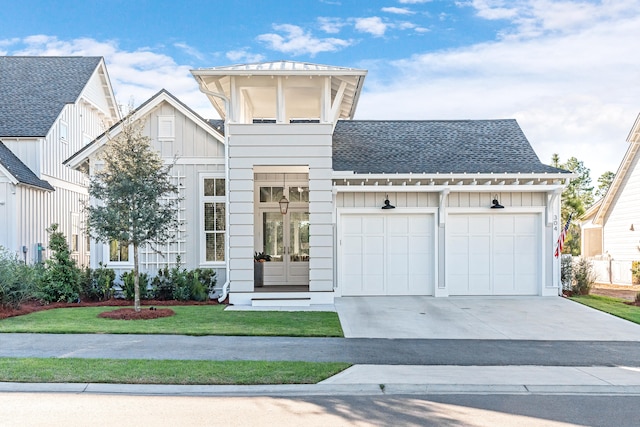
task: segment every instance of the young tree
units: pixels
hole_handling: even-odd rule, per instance
[[[615,173],[611,171],[606,171],[597,180],[598,184],[598,188],[595,193],[596,198],[602,198],[607,192],[613,181],[615,177]]]
[[[151,146],[150,138],[142,134],[143,124],[133,123],[130,116],[123,120],[121,132],[115,137],[109,139],[101,156],[105,165],[90,178],[89,195],[98,202],[87,207],[87,227],[92,237],[99,241],[107,243],[114,241],[125,247],[132,246],[134,258],[134,306],[136,311],[140,311],[139,266],[139,249],[148,245],[157,250],[157,245],[165,243],[173,237],[173,232],[177,227],[177,209],[180,199],[172,196],[178,193],[177,185],[173,184],[170,173],[171,165],[166,166],[158,153]]]

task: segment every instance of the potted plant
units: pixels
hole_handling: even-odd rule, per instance
[[[254,287],[263,287],[264,283],[264,262],[271,261],[271,256],[262,252],[255,252],[254,257]]]

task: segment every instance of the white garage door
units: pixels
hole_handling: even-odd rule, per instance
[[[433,295],[434,283],[434,238],[433,234],[434,222],[433,215],[399,215],[393,214],[354,215],[346,214],[341,216],[341,287],[343,296],[408,295]]]
[[[448,295],[538,295],[540,286],[540,214],[500,214],[464,215],[453,214],[448,216],[447,222],[446,261]]]

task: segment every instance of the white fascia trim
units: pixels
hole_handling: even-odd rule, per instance
[[[475,192],[490,193],[513,192],[553,192],[559,189],[563,189],[566,186],[562,184],[546,185],[502,185],[498,184],[492,185],[425,185],[333,185],[333,193],[343,192],[388,193],[439,192],[445,191],[456,192]]]
[[[382,173],[357,173],[350,171],[335,171],[331,174],[333,179],[362,180],[364,179],[377,180],[387,179],[392,180],[417,180],[434,179],[463,180],[478,179],[482,180],[491,179],[498,179],[502,180],[507,179],[538,179],[543,180],[558,179],[565,180],[577,177],[575,173],[454,173],[401,173],[388,174]]]
[[[48,181],[52,186],[85,195],[88,195],[88,188],[85,186],[67,181],[47,175],[43,175],[42,179]]]
[[[19,182],[15,177],[15,176],[10,173],[4,166],[0,164],[0,172],[4,174],[10,182],[10,183],[14,185],[18,185],[20,183]]]

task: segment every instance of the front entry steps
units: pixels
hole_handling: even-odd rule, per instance
[[[254,297],[251,300],[251,305],[255,307],[277,307],[281,306],[292,307],[307,307],[311,305],[311,297]]]

